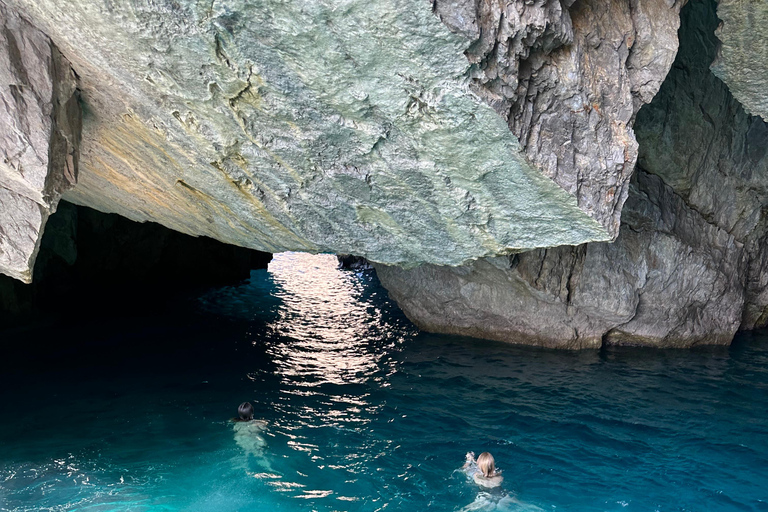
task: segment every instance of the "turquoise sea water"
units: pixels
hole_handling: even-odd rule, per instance
[[[241,285],[211,290],[164,311],[116,312],[114,316],[72,318],[69,322],[2,334],[3,359],[0,363],[0,510],[134,511],[392,511],[515,510],[580,511],[768,511],[768,336],[741,336],[731,348],[666,351],[630,349],[581,352],[557,352],[418,332],[389,301],[372,273],[337,270],[335,257],[285,253]],[[505,478],[503,490],[485,494],[456,470],[469,450],[492,452]],[[237,442],[230,418],[245,399],[254,403],[257,417],[266,419],[265,449]]]

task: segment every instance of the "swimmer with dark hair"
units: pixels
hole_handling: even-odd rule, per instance
[[[253,420],[254,410],[253,406],[248,402],[243,402],[238,408],[238,418],[234,418],[233,421],[249,421]]]
[[[235,442],[248,454],[253,455],[259,458],[263,457],[266,442],[262,436],[267,424],[262,420],[254,420],[254,407],[248,402],[244,402],[238,408],[238,417],[231,420],[236,423],[234,427],[235,433]]]

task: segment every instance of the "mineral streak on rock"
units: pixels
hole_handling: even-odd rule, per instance
[[[768,3],[758,0],[718,0],[717,14],[721,22],[717,29],[716,34],[721,43],[717,58],[712,67],[712,71],[727,84],[735,98],[739,100],[748,112],[768,120],[768,97],[765,92],[768,82],[768,41],[764,36],[768,21]]]
[[[77,99],[75,76],[69,64],[46,35],[35,28],[0,1],[0,272],[26,282],[32,279],[32,267],[44,226],[49,214],[55,210],[61,194],[75,183],[78,166],[78,152],[81,117]]]
[[[637,144],[631,127],[636,112],[656,94],[676,55],[678,44],[679,11],[685,0],[580,0],[497,1],[493,0],[435,0],[435,11],[450,29],[475,41],[465,53],[473,66],[473,90],[507,120],[511,130],[519,139],[530,161],[576,198],[581,209],[600,222],[614,238],[618,234],[621,210],[637,157]]]
[[[471,42],[449,31],[431,11],[429,2],[399,0],[195,1],[12,0],[14,4],[53,39],[77,70],[86,110],[79,185],[65,196],[70,201],[140,221],[152,220],[176,230],[270,252],[297,250],[358,254],[374,261],[412,265],[424,262],[454,265],[482,256],[508,254],[514,250],[610,239],[612,234],[578,207],[574,191],[566,192],[530,165],[504,119],[469,90],[470,65],[464,53]]]
[[[483,259],[466,266],[453,268],[430,265],[408,270],[376,265],[380,278],[410,318],[425,329],[538,345],[577,348],[614,344],[647,345],[664,347],[703,344],[729,344],[735,331],[768,325],[768,125],[761,118],[748,116],[724,84],[708,70],[718,48],[714,33],[717,23],[714,2],[690,2],[683,11],[678,58],[655,99],[638,113],[635,128],[640,146],[637,175],[624,208],[619,238],[613,244],[597,243],[527,252],[506,258]]]

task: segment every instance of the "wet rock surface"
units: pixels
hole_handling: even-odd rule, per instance
[[[416,324],[428,330],[457,333],[521,343],[570,348],[597,347],[604,343],[669,347],[729,343],[737,330],[765,326],[768,276],[765,270],[766,205],[768,201],[765,144],[768,127],[759,117],[748,116],[723,83],[708,70],[717,50],[715,4],[711,2],[692,2],[684,8],[680,54],[656,98],[639,112],[635,127],[640,147],[639,164],[623,214],[620,235],[614,244],[599,243],[526,252],[507,258],[486,259],[458,268],[426,266],[407,271],[376,265],[381,281]]]
[[[77,174],[81,117],[76,90],[75,75],[69,64],[48,37],[30,24],[12,9],[0,1],[0,272],[26,282],[32,280],[32,267],[47,218],[55,210],[61,194],[75,184]]]

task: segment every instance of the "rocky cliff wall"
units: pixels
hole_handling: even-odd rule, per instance
[[[435,0],[435,11],[449,28],[470,38],[474,42],[465,53],[472,64],[472,89],[507,120],[510,129],[520,141],[528,158],[539,170],[577,198],[579,206],[604,225],[615,239],[618,232],[621,210],[637,157],[637,143],[631,126],[638,109],[652,99],[668,72],[678,49],[679,12],[685,0],[633,0],[629,1],[581,0],[492,1]]]
[[[81,115],[76,92],[75,75],[69,64],[48,37],[0,1],[0,271],[24,282],[31,282],[33,265],[47,218],[56,208],[61,194],[75,184],[78,166]]]
[[[505,258],[485,259],[463,267],[423,266],[409,271],[376,265],[382,282],[412,320],[424,329],[557,347],[597,347],[603,343],[660,346],[689,346],[702,343],[729,344],[736,329],[763,326],[766,322],[766,230],[768,126],[760,118],[747,115],[725,85],[708,70],[719,48],[714,32],[718,24],[714,2],[693,1],[684,8],[680,52],[657,97],[638,113],[635,128],[640,147],[638,167],[623,214],[620,234],[616,242],[538,250]]]

